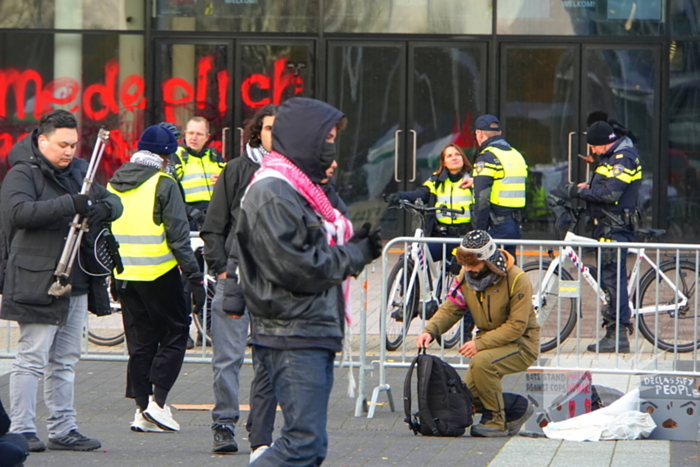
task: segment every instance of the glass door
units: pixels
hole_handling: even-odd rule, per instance
[[[328,89],[329,101],[343,111],[349,119],[349,127],[340,135],[337,180],[340,195],[348,206],[352,220],[356,225],[366,222],[380,224],[387,237],[412,233],[415,227],[402,211],[388,208],[381,195],[414,189],[424,183],[437,168],[440,154],[447,144],[456,143],[470,153],[474,148],[471,128],[474,119],[485,109],[485,77],[486,45],[481,43],[411,42],[383,42],[379,43],[331,42],[329,46],[329,70]]]
[[[238,156],[244,150],[243,129],[248,119],[260,108],[268,104],[278,105],[292,97],[315,97],[315,72],[314,41],[272,40],[266,39],[251,41],[237,41],[236,62],[236,79],[235,92],[236,112],[234,125],[235,133],[231,147],[232,157]]]
[[[349,123],[337,140],[338,164],[336,171],[336,181],[339,194],[348,207],[350,216],[356,226],[368,221],[375,225],[381,224],[385,236],[392,237],[403,233],[403,218],[395,208],[388,211],[382,195],[406,189],[408,165],[405,156],[407,130],[405,121],[406,89],[406,43],[384,42],[330,42],[328,48],[328,97],[330,103],[345,113]]]
[[[195,116],[201,116],[209,120],[211,137],[208,144],[228,158],[230,143],[230,123],[232,119],[233,100],[230,91],[232,87],[233,42],[225,40],[164,40],[158,39],[155,46],[156,65],[155,70],[155,110],[158,121],[167,121],[175,124],[184,131],[186,125],[189,119]]]
[[[642,154],[644,181],[639,203],[649,223],[652,216],[652,191],[653,169],[658,156],[658,132],[659,110],[658,97],[660,52],[657,46],[564,45],[556,46],[533,44],[504,44],[502,48],[501,67],[500,113],[506,139],[523,154],[529,165],[530,172],[527,189],[526,222],[522,225],[527,236],[538,238],[554,238],[555,212],[546,204],[546,195],[567,183],[576,183],[588,180],[593,167],[579,157],[587,154],[585,133],[592,114],[602,112],[626,126],[632,131],[637,147]]]
[[[644,226],[651,227],[653,218],[658,218],[659,209],[675,196],[675,190],[664,193],[654,189],[655,168],[658,164],[659,152],[659,131],[660,123],[659,94],[660,48],[656,46],[624,46],[608,45],[583,45],[582,66],[583,70],[581,107],[582,131],[585,131],[586,120],[592,112],[601,111],[629,129],[630,137],[641,156],[642,168],[642,184],[639,195],[638,206],[641,212]]]

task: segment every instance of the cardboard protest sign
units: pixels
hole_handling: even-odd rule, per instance
[[[700,420],[700,395],[696,378],[660,374],[658,375],[642,376],[640,382],[640,411],[651,414],[652,418],[658,427],[650,434],[649,439],[692,441],[696,441],[698,437],[698,428]]]

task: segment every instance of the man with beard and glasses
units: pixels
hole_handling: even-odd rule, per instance
[[[505,375],[526,371],[537,358],[539,350],[539,328],[532,304],[532,287],[528,278],[520,268],[515,265],[513,257],[506,251],[497,249],[494,241],[485,230],[473,230],[466,235],[457,250],[456,257],[463,270],[456,279],[441,307],[429,321],[416,341],[418,348],[426,348],[435,338],[448,330],[470,311],[478,330],[476,339],[465,343],[459,350],[459,354],[472,359],[464,380],[474,398],[475,411],[482,414],[480,424],[471,426],[471,436],[476,437],[502,437],[515,435],[535,410],[524,396],[502,392],[501,379]]]

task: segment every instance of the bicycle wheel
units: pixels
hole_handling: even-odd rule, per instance
[[[565,270],[559,267],[555,269],[551,280],[543,287],[540,283],[544,278],[551,263],[547,260],[541,263],[533,262],[524,265],[523,269],[530,279],[534,294],[540,293],[541,299],[541,307],[535,310],[540,326],[540,351],[545,352],[555,348],[568,337],[574,328],[577,318],[575,303],[575,298],[559,298],[559,280],[572,280],[571,275]],[[561,312],[559,316],[559,305]]]
[[[207,345],[211,345],[211,316],[212,310],[211,306],[216,290],[216,279],[208,275],[205,277],[206,285],[206,290],[207,296],[206,300],[207,320],[206,333]],[[199,335],[201,335],[204,327],[203,324],[203,310],[193,314],[193,318],[195,326]]]
[[[440,337],[444,344],[444,348],[449,349],[453,347],[462,341],[463,333],[462,331],[463,327],[463,319],[461,319]],[[444,276],[438,283],[436,293],[440,303],[444,301],[454,282],[456,277],[447,269]],[[447,285],[445,286],[443,291],[443,284]]]
[[[404,338],[404,332],[407,332],[418,308],[419,286],[417,278],[407,295],[403,287],[409,287],[410,279],[414,269],[413,261],[408,260],[406,263],[406,271],[404,271],[404,259],[400,258],[391,271],[388,278],[388,283],[387,313],[385,322],[386,330],[386,349],[392,351],[399,348]]]
[[[125,338],[122,316],[121,305],[114,297],[113,291],[111,285],[111,277],[107,277],[106,282],[112,314],[104,316],[97,316],[91,313],[88,313],[87,335],[88,341],[94,344],[102,346],[115,346],[124,342]]]
[[[639,328],[643,336],[651,343],[666,351],[690,352],[700,344],[700,335],[696,335],[695,328],[696,323],[695,300],[697,269],[696,264],[688,261],[680,261],[678,270],[675,259],[659,264],[660,270],[669,278],[670,284],[661,278],[657,279],[656,271],[650,268],[640,281],[640,304],[642,308],[668,305],[674,305],[677,301],[675,284],[678,283],[678,292],[682,293],[688,300],[686,306],[679,308],[677,312],[675,310],[639,314]],[[634,304],[638,297],[631,297]],[[658,303],[656,300],[657,292],[658,285]]]

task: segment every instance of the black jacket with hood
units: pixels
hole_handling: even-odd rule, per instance
[[[341,351],[344,332],[344,303],[340,285],[348,276],[358,274],[372,258],[366,256],[357,244],[351,243],[341,246],[329,246],[321,223],[317,215],[305,199],[287,182],[274,178],[265,178],[250,186],[243,201],[235,232],[244,298],[252,319],[251,344],[281,349],[319,348],[334,351]],[[279,107],[273,129],[273,149],[285,156],[316,184],[326,177],[321,162],[323,144],[328,134],[342,117],[342,113],[326,103],[306,98],[291,98]]]
[[[227,261],[229,251],[228,247],[240,208],[241,199],[253,175],[260,166],[245,154],[231,161],[226,165],[217,182],[209,206],[204,224],[199,234],[204,242],[204,255],[210,272],[217,275],[226,271]]]
[[[166,241],[183,273],[189,279],[201,279],[203,276],[197,263],[191,246],[189,225],[185,211],[185,203],[180,193],[178,183],[172,178],[161,177],[156,188],[156,198],[153,211],[153,220],[156,225],[163,223],[166,236]],[[116,171],[109,183],[115,190],[121,193],[138,187],[148,180],[158,172],[157,168],[130,162],[126,162]]]
[[[2,220],[2,256],[4,267],[0,279],[3,295],[0,317],[22,323],[64,325],[68,315],[69,297],[53,297],[48,294],[49,287],[54,280],[54,272],[63,249],[70,222],[75,214],[75,208],[71,195],[79,191],[88,165],[86,161],[75,158],[65,170],[56,169],[40,152],[37,145],[38,129],[12,147],[8,159],[12,168],[7,174],[0,193]],[[118,218],[122,212],[122,206],[118,197],[106,191],[104,187],[94,183],[91,188],[90,197],[93,201],[106,202],[111,208],[110,221]],[[76,260],[72,279],[81,282],[72,293],[78,295],[87,293],[87,279],[80,271]]]

